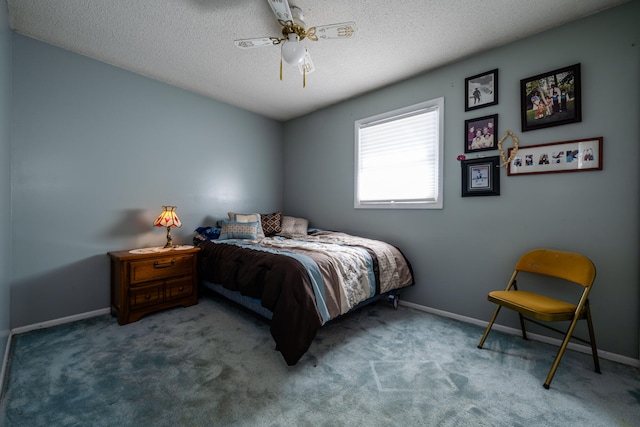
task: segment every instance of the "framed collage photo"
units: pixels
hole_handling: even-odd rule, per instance
[[[582,121],[581,112],[581,92],[580,63],[570,66],[523,79],[520,83],[521,101],[521,124],[523,132],[538,129],[578,122]]]
[[[469,77],[465,79],[465,111],[469,111],[489,106],[498,104],[498,69],[494,69],[486,72]]]
[[[499,166],[500,156],[493,156],[491,157],[481,158],[461,161],[462,171],[462,197],[481,196],[493,196],[500,195],[500,170]]]
[[[498,115],[496,114],[473,119],[465,120],[465,147],[464,152],[467,153],[477,152],[491,150],[495,150],[497,147],[496,135],[498,132]]]
[[[515,157],[508,165],[508,176],[517,175],[548,173],[571,172],[602,170],[603,166],[603,137],[596,137],[587,139],[558,142],[519,147]],[[510,155],[513,148],[509,148]]]

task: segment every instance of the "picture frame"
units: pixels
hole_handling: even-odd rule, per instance
[[[582,109],[580,63],[526,78],[520,81],[521,103],[521,126],[523,132],[554,126],[563,125],[582,121]]]
[[[485,196],[495,196],[500,195],[500,170],[499,166],[500,156],[493,156],[491,157],[480,158],[461,161],[462,171],[462,197]]]
[[[491,115],[465,120],[465,142],[464,153],[470,153],[497,149],[498,121],[498,114]]]
[[[489,106],[498,104],[498,69],[494,69],[489,71],[472,76],[465,79],[465,111],[469,111]]]
[[[548,173],[575,172],[599,170],[603,169],[603,137],[590,138],[541,144],[526,146],[520,146],[514,158],[508,165],[508,176]],[[509,156],[513,149],[509,148]]]

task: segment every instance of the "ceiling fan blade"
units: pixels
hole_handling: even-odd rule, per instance
[[[307,30],[306,35],[307,38],[313,41],[317,41],[320,39],[338,39],[351,38],[357,30],[355,22],[346,22],[342,23],[332,24],[327,25],[312,27]]]
[[[234,41],[234,44],[238,47],[242,49],[249,49],[261,47],[274,45],[279,43],[279,39],[275,38],[263,37],[264,38],[243,39]]]
[[[278,20],[284,22],[289,21],[293,21],[293,19],[288,0],[267,0],[274,14]]]
[[[297,65],[301,74],[309,74],[315,71],[315,67],[312,61],[309,53],[307,49],[306,51],[302,61]]]

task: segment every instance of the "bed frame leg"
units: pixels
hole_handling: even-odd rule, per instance
[[[393,292],[391,293],[389,293],[388,298],[390,303],[393,305],[394,309],[396,309],[398,308],[399,300],[399,296],[397,293]]]

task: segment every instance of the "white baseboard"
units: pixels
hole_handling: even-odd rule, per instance
[[[12,333],[13,332],[9,331],[5,352],[0,370],[0,401],[2,400],[4,392],[5,377],[7,370],[9,356],[10,348],[12,340]]]
[[[401,299],[398,304],[443,317],[450,318],[464,322],[484,327],[488,326],[488,321],[484,321],[477,319],[449,312],[428,307],[405,301]],[[634,367],[640,367],[640,360],[602,350],[598,350],[598,357]],[[554,345],[559,347],[563,340],[548,337],[543,335],[535,334],[527,332],[527,337],[534,340]],[[521,336],[521,330],[497,324],[494,324],[492,329],[511,334]],[[591,354],[591,348],[587,346],[577,344],[572,342],[568,344],[567,348],[583,353]]]
[[[73,322],[76,321],[94,317],[110,313],[110,308],[101,309],[61,318],[16,328],[12,329],[12,333],[15,335],[28,332],[35,330],[42,329]]]
[[[110,313],[110,308],[105,308],[66,317],[26,326],[15,328],[9,331],[9,334],[7,344],[0,371],[0,400],[3,396],[5,381],[5,377],[8,365],[10,349],[12,342],[12,337],[15,335],[41,329],[73,322]]]

